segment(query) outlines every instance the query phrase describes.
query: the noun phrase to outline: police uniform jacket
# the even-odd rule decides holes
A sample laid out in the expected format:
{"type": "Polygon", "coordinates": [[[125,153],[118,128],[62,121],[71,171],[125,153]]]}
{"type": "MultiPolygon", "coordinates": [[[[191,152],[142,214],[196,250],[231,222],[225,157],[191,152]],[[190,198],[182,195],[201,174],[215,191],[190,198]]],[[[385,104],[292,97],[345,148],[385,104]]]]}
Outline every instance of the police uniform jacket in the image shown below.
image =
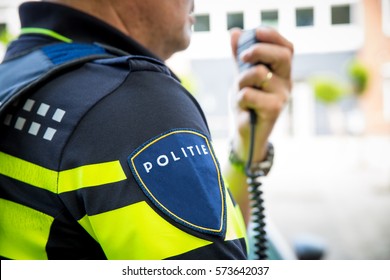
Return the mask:
{"type": "Polygon", "coordinates": [[[0,257],[6,259],[246,259],[245,229],[240,212],[223,180],[219,164],[213,149],[210,135],[205,118],[197,102],[182,86],[169,69],[151,53],[133,40],[98,19],[67,7],[51,3],[32,2],[23,4],[20,9],[22,35],[9,46],[4,61],[16,61],[21,68],[46,62],[23,61],[23,55],[43,46],[64,42],[97,43],[110,46],[132,55],[126,64],[116,64],[114,59],[98,62],[89,62],[60,73],[39,86],[10,106],[0,120],[0,257]]]}

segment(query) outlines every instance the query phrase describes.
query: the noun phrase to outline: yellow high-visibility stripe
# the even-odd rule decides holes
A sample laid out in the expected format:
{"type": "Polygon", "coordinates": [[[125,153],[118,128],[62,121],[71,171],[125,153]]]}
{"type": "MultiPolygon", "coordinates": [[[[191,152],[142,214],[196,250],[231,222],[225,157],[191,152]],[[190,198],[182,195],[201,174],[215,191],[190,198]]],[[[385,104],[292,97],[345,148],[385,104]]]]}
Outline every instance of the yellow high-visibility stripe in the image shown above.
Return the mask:
{"type": "MultiPolygon", "coordinates": [[[[164,259],[178,255],[212,244],[212,242],[198,238],[183,231],[172,225],[160,216],[145,202],[141,202],[104,213],[82,218],[79,222],[93,238],[99,242],[109,259],[164,259]],[[115,231],[111,230],[115,226],[115,231]]],[[[45,189],[54,193],[62,193],[88,187],[93,187],[125,180],[126,176],[119,161],[115,161],[88,165],[60,172],[54,171],[4,153],[0,152],[0,174],[39,188],[45,189]]],[[[43,213],[22,205],[2,199],[0,199],[0,255],[15,259],[47,259],[45,248],[53,218],[43,213]]],[[[238,208],[234,206],[227,192],[227,224],[226,241],[246,237],[244,224],[238,208]]]]}
{"type": "Polygon", "coordinates": [[[0,151],[0,174],[14,179],[38,188],[44,189],[54,193],[62,193],[89,187],[100,186],[106,184],[118,182],[127,179],[119,161],[116,161],[87,165],[68,170],[57,172],[4,153],[0,151]]]}
{"type": "Polygon", "coordinates": [[[249,245],[247,235],[247,231],[244,219],[240,208],[238,204],[234,205],[228,191],[229,187],[225,180],[226,191],[226,195],[227,219],[227,227],[226,232],[225,241],[234,240],[244,238],[246,243],[247,251],[249,253],[249,245]]]}
{"type": "Polygon", "coordinates": [[[242,238],[246,238],[246,230],[245,223],[242,216],[240,209],[238,205],[234,206],[232,200],[231,200],[229,195],[227,193],[227,227],[225,241],[238,239],[242,238]]]}
{"type": "Polygon", "coordinates": [[[47,190],[56,194],[57,190],[57,182],[58,172],[53,171],[51,170],[10,155],[0,152],[0,174],[1,174],[14,179],[33,186],[47,190]]]}
{"type": "Polygon", "coordinates": [[[98,241],[92,226],[88,216],[87,215],[82,218],[83,219],[78,220],[79,224],[89,233],[91,237],[95,239],[95,241],[98,241]]]}
{"type": "Polygon", "coordinates": [[[62,193],[79,189],[89,187],[97,186],[116,182],[124,180],[127,178],[123,170],[119,161],[112,161],[114,162],[109,162],[97,164],[93,164],[79,167],[74,169],[59,172],[59,188],[58,192],[62,193]]]}
{"type": "Polygon", "coordinates": [[[67,43],[71,43],[72,41],[72,39],[66,37],[52,30],[47,29],[43,28],[27,27],[21,29],[21,35],[28,34],[41,34],[49,36],[56,39],[67,43]]]}
{"type": "MultiPolygon", "coordinates": [[[[198,238],[183,231],[172,225],[161,217],[145,202],[140,202],[119,209],[88,217],[93,230],[99,243],[102,247],[108,259],[126,259],[141,260],[150,259],[155,260],[168,258],[188,252],[192,250],[212,244],[210,241],[205,240],[198,238]]],[[[81,225],[85,225],[85,218],[83,218],[81,225]]],[[[91,231],[90,227],[87,231],[91,231]]]]}
{"type": "Polygon", "coordinates": [[[31,208],[6,200],[0,198],[0,255],[12,259],[32,260],[33,259],[48,259],[45,248],[48,241],[51,226],[54,218],[31,208]]]}

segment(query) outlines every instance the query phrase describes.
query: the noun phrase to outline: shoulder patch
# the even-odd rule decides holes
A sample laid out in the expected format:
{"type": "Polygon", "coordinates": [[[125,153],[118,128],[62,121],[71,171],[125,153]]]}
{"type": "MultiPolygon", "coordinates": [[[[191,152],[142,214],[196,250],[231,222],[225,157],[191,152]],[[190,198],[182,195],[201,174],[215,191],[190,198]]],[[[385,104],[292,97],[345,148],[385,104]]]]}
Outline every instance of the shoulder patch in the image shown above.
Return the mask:
{"type": "Polygon", "coordinates": [[[225,235],[226,214],[225,189],[223,183],[220,168],[208,137],[201,133],[193,130],[182,129],[169,131],[145,143],[128,157],[128,162],[133,174],[144,193],[158,208],[175,221],[192,229],[202,232],[221,236],[225,235]]]}

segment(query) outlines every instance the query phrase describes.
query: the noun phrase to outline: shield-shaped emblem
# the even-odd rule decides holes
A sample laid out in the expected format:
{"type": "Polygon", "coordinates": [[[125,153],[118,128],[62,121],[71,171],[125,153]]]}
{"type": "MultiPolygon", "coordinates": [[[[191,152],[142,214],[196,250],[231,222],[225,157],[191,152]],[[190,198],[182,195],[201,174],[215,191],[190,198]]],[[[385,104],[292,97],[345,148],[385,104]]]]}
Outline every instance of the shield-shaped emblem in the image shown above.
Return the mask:
{"type": "Polygon", "coordinates": [[[167,132],[146,142],[129,156],[128,162],[133,174],[144,193],[161,211],[175,221],[192,229],[202,232],[221,236],[225,234],[226,215],[225,190],[220,168],[208,137],[202,133],[193,130],[180,129],[167,132]]]}

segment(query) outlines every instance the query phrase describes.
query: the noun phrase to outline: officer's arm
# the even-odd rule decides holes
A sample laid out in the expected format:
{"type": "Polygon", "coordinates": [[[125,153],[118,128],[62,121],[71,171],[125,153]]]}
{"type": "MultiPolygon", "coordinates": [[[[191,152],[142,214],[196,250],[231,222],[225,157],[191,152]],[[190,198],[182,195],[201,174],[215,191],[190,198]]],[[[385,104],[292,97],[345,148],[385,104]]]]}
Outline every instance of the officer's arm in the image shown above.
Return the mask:
{"type": "MultiPolygon", "coordinates": [[[[257,116],[257,120],[254,150],[253,158],[253,162],[262,162],[266,156],[268,139],[281,112],[288,99],[292,84],[291,75],[291,67],[293,51],[293,45],[276,31],[269,28],[258,28],[256,31],[256,37],[261,43],[255,45],[242,54],[241,59],[245,62],[258,65],[242,73],[238,79],[235,92],[233,97],[235,118],[235,136],[232,142],[232,148],[237,155],[245,162],[248,158],[249,146],[249,109],[253,110],[257,116]],[[263,66],[267,64],[269,68],[263,66]]],[[[241,208],[246,218],[248,217],[248,198],[246,180],[246,176],[229,163],[226,164],[225,175],[241,208]]],[[[233,54],[236,58],[238,39],[241,33],[239,29],[234,29],[231,33],[231,39],[233,54]]]]}
{"type": "Polygon", "coordinates": [[[74,180],[89,184],[78,191],[76,196],[72,196],[67,203],[79,223],[102,248],[108,259],[225,259],[229,258],[241,259],[246,257],[246,233],[239,210],[224,183],[219,164],[213,150],[207,126],[198,107],[190,95],[160,66],[136,60],[131,66],[132,71],[121,85],[94,105],[81,120],[68,143],[63,155],[63,165],[78,166],[83,173],[76,174],[74,180]]]}

